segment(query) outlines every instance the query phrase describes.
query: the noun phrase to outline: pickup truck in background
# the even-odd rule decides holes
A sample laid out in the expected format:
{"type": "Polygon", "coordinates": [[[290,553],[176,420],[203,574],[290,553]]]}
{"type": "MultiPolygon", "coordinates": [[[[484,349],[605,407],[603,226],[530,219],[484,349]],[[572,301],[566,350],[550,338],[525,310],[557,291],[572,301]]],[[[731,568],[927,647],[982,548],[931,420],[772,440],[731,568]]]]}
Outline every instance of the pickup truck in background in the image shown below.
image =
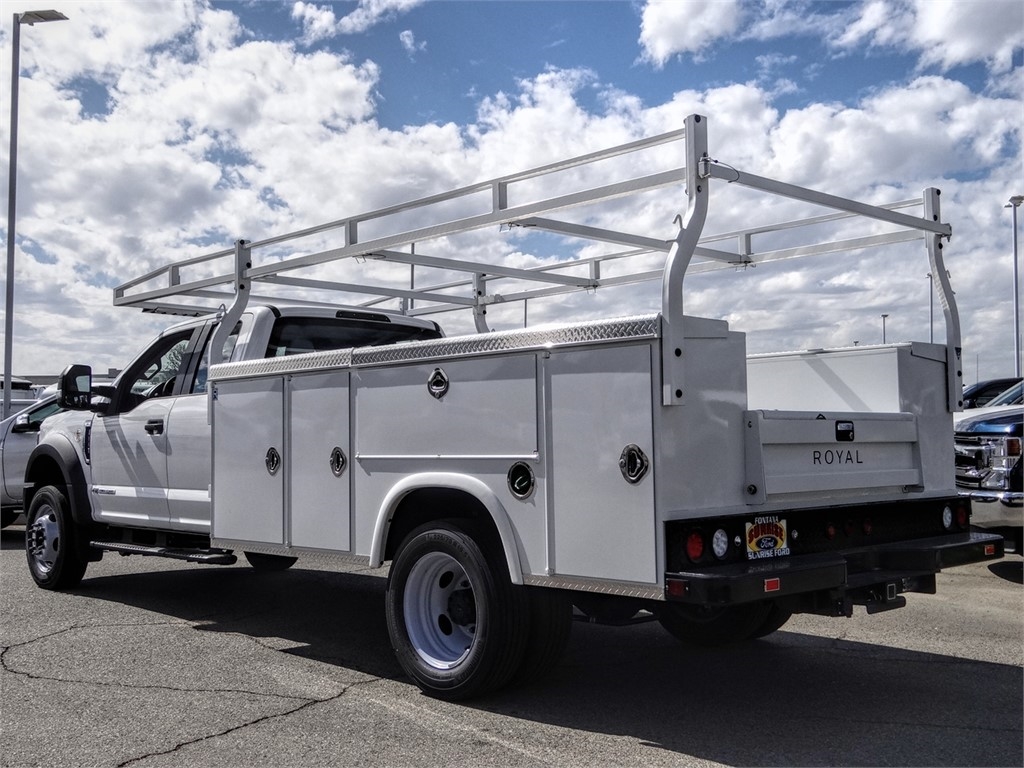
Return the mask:
{"type": "Polygon", "coordinates": [[[303,557],[389,566],[384,609],[392,645],[403,669],[426,693],[455,701],[544,673],[561,655],[574,615],[617,625],[654,618],[683,643],[718,645],[765,637],[798,612],[840,617],[902,608],[909,593],[934,593],[939,570],[1003,556],[1003,538],[971,530],[971,503],[953,483],[952,415],[963,406],[959,319],[941,250],[952,229],[941,219],[938,189],[925,190],[921,198],[879,207],[761,177],[709,158],[706,118],[692,114],[680,130],[278,237],[171,263],[115,288],[114,304],[164,312],[223,299],[220,310],[169,328],[109,386],[94,386],[88,366],[70,366],[61,376],[59,402],[70,411],[45,421],[25,476],[27,567],[42,589],[72,588],[105,552],[171,557],[208,564],[233,564],[242,552],[255,568],[284,569],[303,557]],[[683,313],[686,273],[909,243],[922,243],[946,319],[946,343],[913,342],[747,356],[746,336],[722,320],[683,313]],[[660,280],[660,312],[530,326],[525,302],[660,280]],[[766,193],[830,212],[706,234],[712,187],[721,195],[766,193]],[[492,257],[479,231],[488,228],[515,239],[511,250],[549,252],[556,241],[579,255],[528,269],[492,257]],[[477,332],[446,337],[428,315],[470,311],[477,332]],[[667,237],[612,229],[654,211],[676,230],[667,237]],[[493,330],[487,311],[523,301],[523,328],[493,330]],[[254,285],[282,296],[301,294],[307,306],[257,306],[254,285]],[[364,300],[354,309],[325,308],[324,294],[364,300]],[[230,256],[232,268],[209,276],[214,264],[230,256]],[[647,165],[669,158],[672,168],[648,172],[647,165]],[[679,200],[659,192],[683,187],[679,200]]]}
{"type": "Polygon", "coordinates": [[[1012,544],[1016,553],[1024,553],[1024,458],[1021,453],[1024,440],[1024,407],[1018,404],[987,407],[965,412],[955,423],[954,445],[956,468],[956,484],[962,494],[972,499],[974,512],[971,523],[978,528],[1002,534],[1012,544]]]}

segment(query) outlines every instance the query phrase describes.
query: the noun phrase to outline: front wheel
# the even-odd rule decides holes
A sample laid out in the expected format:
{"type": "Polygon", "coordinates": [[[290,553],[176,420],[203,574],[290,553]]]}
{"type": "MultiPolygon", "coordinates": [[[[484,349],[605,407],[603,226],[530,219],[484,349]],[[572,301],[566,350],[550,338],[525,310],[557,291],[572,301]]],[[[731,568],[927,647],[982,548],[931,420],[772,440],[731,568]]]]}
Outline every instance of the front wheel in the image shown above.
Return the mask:
{"type": "Polygon", "coordinates": [[[78,539],[79,531],[71,516],[69,504],[63,491],[55,486],[45,486],[35,493],[27,514],[26,531],[26,551],[28,566],[33,579],[39,587],[51,590],[67,589],[76,586],[84,576],[88,561],[80,552],[78,539]]]}
{"type": "Polygon", "coordinates": [[[528,606],[525,591],[512,585],[502,558],[487,559],[477,541],[465,531],[445,523],[433,523],[414,530],[403,543],[390,568],[386,594],[386,615],[389,635],[400,665],[425,693],[448,700],[459,700],[497,689],[511,680],[523,660],[529,628],[528,606]]]}

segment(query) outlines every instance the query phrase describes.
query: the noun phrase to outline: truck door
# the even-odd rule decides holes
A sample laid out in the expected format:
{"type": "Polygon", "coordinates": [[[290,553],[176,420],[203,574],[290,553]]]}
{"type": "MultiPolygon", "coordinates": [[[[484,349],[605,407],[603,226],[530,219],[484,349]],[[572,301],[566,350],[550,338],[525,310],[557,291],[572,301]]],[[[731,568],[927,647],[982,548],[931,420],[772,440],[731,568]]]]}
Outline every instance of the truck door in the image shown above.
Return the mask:
{"type": "MultiPolygon", "coordinates": [[[[209,534],[211,519],[211,503],[210,492],[212,472],[211,430],[208,418],[207,379],[210,364],[209,343],[217,323],[209,323],[200,340],[200,353],[194,356],[194,371],[191,367],[184,372],[180,393],[175,397],[168,419],[167,442],[167,480],[169,524],[172,529],[209,534]]],[[[220,356],[213,364],[230,360],[244,323],[240,320],[226,341],[220,356]]]]}
{"type": "Polygon", "coordinates": [[[185,372],[189,367],[201,328],[197,327],[170,333],[157,339],[122,375],[107,412],[94,420],[91,439],[92,499],[100,519],[123,525],[166,526],[168,522],[168,417],[185,372]]]}

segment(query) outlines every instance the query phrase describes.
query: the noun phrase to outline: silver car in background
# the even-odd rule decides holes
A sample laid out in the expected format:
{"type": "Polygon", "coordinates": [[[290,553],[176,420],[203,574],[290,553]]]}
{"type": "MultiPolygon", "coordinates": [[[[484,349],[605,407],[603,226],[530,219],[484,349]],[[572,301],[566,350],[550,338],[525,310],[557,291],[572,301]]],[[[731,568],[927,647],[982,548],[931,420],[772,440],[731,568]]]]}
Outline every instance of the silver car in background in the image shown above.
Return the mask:
{"type": "Polygon", "coordinates": [[[30,454],[37,444],[37,438],[42,421],[50,416],[62,411],[54,394],[41,399],[24,409],[0,422],[0,527],[6,527],[12,524],[21,512],[23,502],[22,489],[26,466],[30,454]]]}

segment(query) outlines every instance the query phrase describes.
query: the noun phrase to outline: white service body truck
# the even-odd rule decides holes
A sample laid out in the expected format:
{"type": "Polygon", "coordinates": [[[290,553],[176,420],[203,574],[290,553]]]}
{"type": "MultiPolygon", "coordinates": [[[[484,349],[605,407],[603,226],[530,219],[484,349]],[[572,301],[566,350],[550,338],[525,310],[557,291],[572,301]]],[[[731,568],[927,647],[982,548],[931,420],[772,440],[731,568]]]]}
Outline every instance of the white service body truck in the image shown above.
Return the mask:
{"type": "Polygon", "coordinates": [[[385,607],[391,640],[403,669],[429,694],[454,699],[476,695],[542,672],[559,657],[574,616],[614,624],[656,619],[683,642],[718,644],[762,638],[796,612],[849,617],[857,604],[871,613],[904,606],[906,592],[933,592],[941,568],[1002,556],[1002,538],[970,531],[970,502],[955,492],[952,425],[962,389],[959,320],[940,249],[951,230],[939,217],[937,189],[916,200],[878,207],[759,177],[709,159],[706,119],[695,115],[678,131],[281,237],[172,264],[115,289],[115,303],[162,311],[197,311],[166,300],[224,301],[220,311],[170,330],[110,388],[92,388],[89,368],[72,365],[61,378],[61,401],[74,411],[47,421],[26,474],[27,554],[31,574],[43,588],[67,588],[106,550],[230,565],[241,551],[256,568],[285,568],[303,557],[390,565],[385,607]],[[745,336],[719,320],[684,315],[682,276],[705,265],[750,266],[777,259],[887,247],[912,239],[923,245],[946,318],[946,344],[910,342],[747,357],[745,336]],[[488,307],[661,279],[661,312],[531,327],[496,331],[488,329],[488,307]],[[583,240],[615,248],[537,269],[449,257],[453,238],[489,227],[583,240]],[[830,213],[708,236],[704,230],[713,182],[828,208],[830,213]],[[606,228],[608,204],[639,193],[647,205],[682,184],[685,209],[673,238],[661,239],[606,228]],[[296,331],[283,346],[269,336],[280,317],[319,318],[393,329],[389,336],[306,344],[296,331]],[[342,262],[364,268],[413,265],[406,287],[383,281],[355,284],[326,270],[342,262]],[[473,311],[477,333],[445,337],[423,316],[463,308],[473,311]],[[252,307],[253,285],[304,292],[305,306],[252,307]],[[785,236],[832,226],[838,234],[758,251],[753,238],[772,232],[785,236]],[[642,175],[634,155],[665,157],[682,142],[684,166],[642,175]],[[322,308],[308,297],[324,291],[374,296],[356,309],[322,308]],[[340,231],[342,240],[309,252],[276,250],[287,240],[321,236],[340,231]],[[234,256],[232,271],[209,274],[210,262],[234,256]],[[400,303],[396,315],[374,308],[382,299],[400,303]],[[184,268],[199,266],[208,272],[184,281],[184,268]],[[628,259],[640,259],[634,271],[613,269],[628,259]],[[254,266],[257,248],[272,255],[254,266]],[[425,286],[424,269],[441,275],[425,286]],[[916,204],[920,217],[899,211],[916,204]]]}

